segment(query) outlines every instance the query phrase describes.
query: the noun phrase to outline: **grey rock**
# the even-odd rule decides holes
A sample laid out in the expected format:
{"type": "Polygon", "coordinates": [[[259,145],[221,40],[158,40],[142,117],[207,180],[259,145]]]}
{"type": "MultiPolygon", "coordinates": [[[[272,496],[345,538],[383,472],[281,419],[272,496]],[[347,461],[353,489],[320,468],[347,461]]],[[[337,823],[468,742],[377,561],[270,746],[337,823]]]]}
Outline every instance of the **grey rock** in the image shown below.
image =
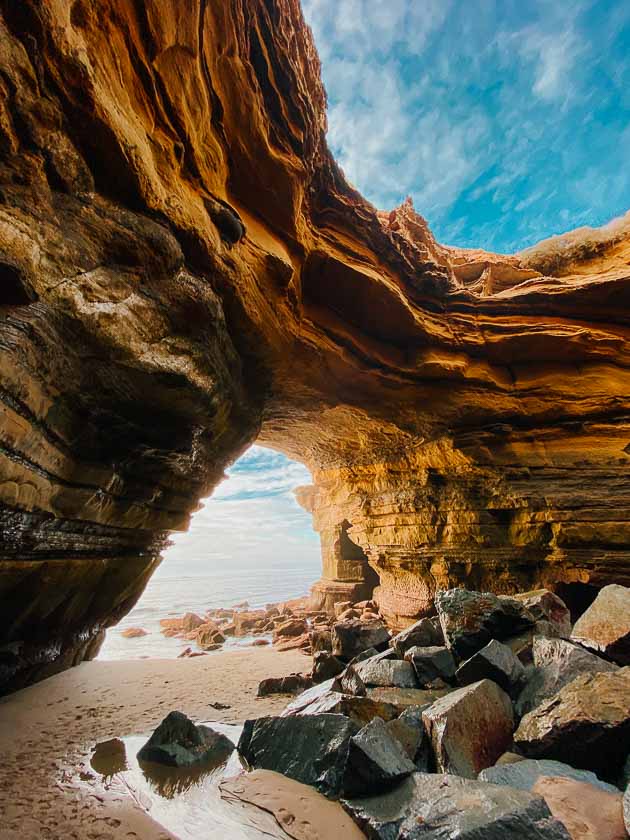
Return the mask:
{"type": "Polygon", "coordinates": [[[204,725],[196,725],[183,713],[175,711],[168,714],[156,729],[137,755],[139,761],[157,763],[175,767],[188,767],[196,765],[219,764],[226,760],[234,749],[234,744],[224,735],[204,725]]]}
{"type": "Polygon", "coordinates": [[[422,719],[422,711],[427,707],[417,706],[410,706],[396,718],[386,723],[388,730],[399,742],[410,760],[414,762],[416,769],[423,772],[429,772],[431,755],[430,743],[424,727],[424,723],[422,719]]]}
{"type": "Polygon", "coordinates": [[[564,826],[552,817],[548,807],[542,798],[525,791],[447,775],[415,773],[389,793],[365,799],[344,799],[341,804],[371,840],[570,840],[570,836],[564,826]]]}
{"type": "Polygon", "coordinates": [[[319,650],[314,653],[313,660],[312,676],[313,682],[317,684],[337,676],[343,672],[345,668],[344,664],[327,650],[319,650]]]}
{"type": "Polygon", "coordinates": [[[389,643],[390,635],[384,623],[380,621],[364,622],[356,619],[335,623],[332,629],[332,654],[346,661],[350,661],[358,654],[367,649],[373,647],[378,650],[389,643]]]}
{"type": "Polygon", "coordinates": [[[593,650],[606,656],[621,665],[630,665],[630,587],[613,584],[601,588],[595,600],[577,621],[571,635],[571,639],[593,650]]]}
{"type": "Polygon", "coordinates": [[[436,627],[436,622],[429,618],[423,618],[399,633],[391,639],[390,645],[400,657],[404,657],[405,653],[412,647],[417,646],[421,647],[440,646],[444,644],[442,632],[438,622],[436,627]]]}
{"type": "Polygon", "coordinates": [[[407,756],[400,742],[393,737],[383,720],[377,717],[370,722],[358,733],[350,739],[347,762],[342,787],[344,796],[364,796],[382,792],[392,787],[415,771],[415,765],[407,756]]]}
{"type": "Polygon", "coordinates": [[[338,678],[334,677],[316,685],[304,691],[300,694],[289,704],[285,708],[282,713],[282,716],[288,716],[295,715],[318,699],[325,696],[332,691],[337,691],[340,689],[338,678]]]}
{"type": "Polygon", "coordinates": [[[595,774],[589,771],[576,769],[564,763],[552,760],[543,760],[525,759],[515,763],[496,765],[482,771],[478,778],[483,781],[495,784],[501,784],[524,790],[531,790],[540,777],[560,777],[590,784],[603,790],[618,795],[619,791],[616,787],[600,780],[595,774]]]}
{"type": "Polygon", "coordinates": [[[508,695],[495,683],[489,680],[484,680],[457,690],[438,700],[423,712],[423,718],[432,746],[438,771],[474,779],[482,769],[493,765],[511,744],[514,724],[512,706],[508,695]]]}
{"type": "Polygon", "coordinates": [[[483,648],[459,666],[456,674],[458,682],[462,685],[468,685],[483,679],[489,679],[495,682],[505,691],[512,696],[517,693],[525,677],[525,668],[509,647],[494,639],[483,648]]]}
{"type": "Polygon", "coordinates": [[[533,642],[533,668],[527,671],[525,685],[514,704],[517,715],[522,716],[538,706],[545,700],[552,696],[581,674],[593,674],[603,672],[612,672],[618,670],[617,666],[570,642],[562,639],[551,639],[536,635],[533,642]]]}
{"type": "Polygon", "coordinates": [[[623,798],[623,809],[624,821],[627,832],[630,834],[630,783],[625,791],[623,798]]]}
{"type": "Polygon", "coordinates": [[[405,657],[413,666],[420,687],[441,687],[437,681],[441,680],[443,684],[453,684],[455,680],[456,666],[451,650],[443,646],[433,646],[423,647],[415,646],[407,650],[405,657]]]}
{"type": "Polygon", "coordinates": [[[411,663],[401,660],[387,660],[375,661],[371,659],[356,666],[356,670],[364,685],[368,687],[389,686],[399,688],[417,688],[418,686],[414,669],[411,663]]]}
{"type": "Polygon", "coordinates": [[[468,659],[492,639],[502,640],[516,635],[533,626],[536,621],[524,605],[515,599],[460,589],[452,589],[436,593],[435,603],[446,644],[458,660],[468,659]]]}
{"type": "Polygon", "coordinates": [[[366,696],[366,687],[359,673],[360,664],[356,666],[350,664],[339,677],[340,689],[344,693],[356,696],[366,696]]]}
{"type": "Polygon", "coordinates": [[[339,714],[319,714],[314,715],[291,717],[266,717],[246,721],[238,745],[238,751],[251,767],[273,770],[300,782],[314,786],[328,797],[337,795],[342,787],[350,740],[359,730],[359,726],[349,718],[339,714]]]}

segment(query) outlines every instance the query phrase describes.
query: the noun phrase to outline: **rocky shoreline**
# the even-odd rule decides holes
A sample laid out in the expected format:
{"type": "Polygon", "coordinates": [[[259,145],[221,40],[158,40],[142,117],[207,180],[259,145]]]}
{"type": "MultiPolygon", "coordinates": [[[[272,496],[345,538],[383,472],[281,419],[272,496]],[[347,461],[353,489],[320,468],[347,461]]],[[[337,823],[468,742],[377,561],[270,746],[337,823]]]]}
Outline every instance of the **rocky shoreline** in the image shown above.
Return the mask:
{"type": "Polygon", "coordinates": [[[261,681],[258,694],[289,693],[296,695],[279,715],[248,719],[236,748],[249,769],[276,771],[339,802],[367,837],[382,840],[425,838],[547,838],[582,840],[626,840],[630,821],[630,588],[609,584],[574,625],[562,599],[545,589],[509,597],[457,589],[437,593],[435,614],[392,636],[373,602],[337,605],[335,618],[309,612],[307,602],[275,606],[263,611],[215,615],[217,625],[238,632],[273,632],[274,644],[313,653],[312,670],[261,681]]]}

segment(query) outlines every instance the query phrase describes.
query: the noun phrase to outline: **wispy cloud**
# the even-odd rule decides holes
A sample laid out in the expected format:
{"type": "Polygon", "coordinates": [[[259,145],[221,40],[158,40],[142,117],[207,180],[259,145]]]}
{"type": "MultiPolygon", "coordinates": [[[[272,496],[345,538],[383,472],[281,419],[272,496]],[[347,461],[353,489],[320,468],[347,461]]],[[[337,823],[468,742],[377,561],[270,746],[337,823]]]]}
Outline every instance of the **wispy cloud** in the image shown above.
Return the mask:
{"type": "Polygon", "coordinates": [[[319,537],[313,530],[310,515],[297,504],[293,492],[298,485],[311,483],[310,472],[302,465],[291,461],[282,455],[254,445],[228,471],[228,477],[193,516],[189,531],[173,535],[173,544],[165,554],[165,561],[157,574],[175,576],[179,569],[196,570],[233,563],[237,566],[250,563],[271,570],[292,564],[297,568],[312,568],[314,580],[319,574],[319,537]]]}
{"type": "Polygon", "coordinates": [[[443,241],[513,250],[574,224],[599,223],[630,206],[630,151],[623,131],[630,119],[629,67],[630,19],[624,0],[613,0],[604,7],[589,0],[577,0],[568,6],[545,0],[470,3],[464,0],[303,0],[304,13],[314,32],[329,96],[329,143],[350,181],[378,206],[388,208],[410,193],[443,241]],[[587,201],[580,184],[594,169],[601,182],[587,201]]]}

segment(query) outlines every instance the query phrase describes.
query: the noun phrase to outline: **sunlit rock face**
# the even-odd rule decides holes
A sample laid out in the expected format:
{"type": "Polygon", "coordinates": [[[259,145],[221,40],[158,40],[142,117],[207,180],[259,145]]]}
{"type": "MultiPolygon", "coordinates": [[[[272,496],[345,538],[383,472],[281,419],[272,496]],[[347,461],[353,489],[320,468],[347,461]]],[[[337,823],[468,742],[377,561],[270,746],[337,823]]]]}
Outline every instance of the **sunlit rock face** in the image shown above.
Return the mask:
{"type": "Polygon", "coordinates": [[[409,202],[389,213],[379,213],[347,184],[325,145],[325,98],[315,49],[296,0],[227,0],[223,2],[8,0],[0,2],[0,326],[1,417],[0,678],[6,690],[93,655],[104,629],[132,607],[156,564],[169,531],[186,527],[190,512],[221,478],[225,466],[255,439],[309,465],[315,485],[300,494],[323,538],[323,574],[316,595],[322,605],[375,590],[383,611],[399,626],[431,610],[434,589],[459,584],[507,592],[540,584],[627,582],[630,577],[630,353],[630,239],[625,223],[603,232],[583,232],[512,257],[440,246],[409,202]]]}

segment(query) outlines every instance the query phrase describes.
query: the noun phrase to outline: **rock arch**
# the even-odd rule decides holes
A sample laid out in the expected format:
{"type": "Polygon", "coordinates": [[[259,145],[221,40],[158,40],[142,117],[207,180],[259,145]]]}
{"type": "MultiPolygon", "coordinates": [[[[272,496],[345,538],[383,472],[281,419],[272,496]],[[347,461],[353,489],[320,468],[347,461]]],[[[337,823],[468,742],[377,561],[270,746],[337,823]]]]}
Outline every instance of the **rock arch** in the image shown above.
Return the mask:
{"type": "Polygon", "coordinates": [[[502,591],[536,584],[625,582],[629,574],[630,294],[628,225],[574,235],[513,257],[442,247],[408,201],[390,213],[379,213],[348,185],[325,144],[326,110],[317,54],[296,0],[227,0],[223,3],[115,0],[0,0],[0,260],[7,296],[0,291],[0,600],[0,681],[7,690],[91,656],[105,627],[129,609],[151,575],[169,531],[184,527],[199,498],[209,493],[227,466],[255,438],[309,465],[314,474],[313,515],[352,524],[352,536],[380,577],[379,598],[394,623],[402,624],[428,609],[435,587],[467,583],[502,591]]]}

